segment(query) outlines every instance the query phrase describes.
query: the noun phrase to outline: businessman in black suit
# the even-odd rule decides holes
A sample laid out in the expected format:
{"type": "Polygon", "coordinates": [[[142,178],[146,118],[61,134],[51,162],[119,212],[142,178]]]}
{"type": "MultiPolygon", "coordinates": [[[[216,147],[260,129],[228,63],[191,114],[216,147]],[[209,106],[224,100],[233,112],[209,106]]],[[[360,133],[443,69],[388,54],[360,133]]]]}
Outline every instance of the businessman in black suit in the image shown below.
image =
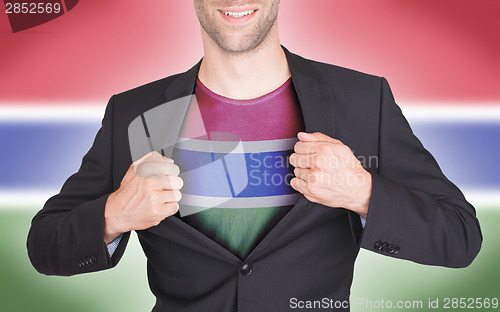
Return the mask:
{"type": "Polygon", "coordinates": [[[386,79],[339,67],[307,60],[290,52],[280,45],[277,23],[279,1],[226,1],[194,0],[196,12],[200,20],[205,57],[187,72],[169,77],[114,96],[109,101],[101,128],[79,171],[67,180],[60,193],[49,199],[41,211],[34,217],[27,242],[30,259],[39,272],[50,275],[71,275],[113,268],[121,258],[132,230],[136,231],[148,260],[148,275],[151,289],[157,300],[153,311],[287,311],[292,309],[292,297],[301,300],[321,300],[326,297],[336,304],[327,308],[347,311],[354,262],[360,247],[389,256],[419,263],[463,268],[471,263],[479,251],[482,239],[474,208],[467,202],[458,188],[445,177],[434,159],[416,138],[395,102],[386,79]],[[273,91],[291,77],[298,98],[306,132],[299,135],[289,162],[295,167],[291,186],[302,194],[291,209],[245,258],[241,259],[183,221],[177,214],[182,184],[179,168],[171,158],[152,152],[137,160],[132,157],[128,127],[139,116],[161,105],[168,107],[164,123],[173,144],[179,132],[178,121],[184,119],[190,100],[198,77],[210,91],[231,99],[253,99],[273,91]],[[120,243],[111,256],[106,245],[118,239],[120,243]],[[376,166],[364,165],[359,159],[377,159],[376,166]],[[367,220],[364,229],[361,220],[367,220]]]}

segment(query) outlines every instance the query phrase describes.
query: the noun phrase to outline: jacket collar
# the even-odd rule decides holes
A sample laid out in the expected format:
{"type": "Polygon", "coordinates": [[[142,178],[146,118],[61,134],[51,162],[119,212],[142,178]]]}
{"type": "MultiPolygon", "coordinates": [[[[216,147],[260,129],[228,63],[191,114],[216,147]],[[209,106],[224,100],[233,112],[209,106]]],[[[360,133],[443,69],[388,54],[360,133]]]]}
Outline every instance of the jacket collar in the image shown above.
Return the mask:
{"type": "MultiPolygon", "coordinates": [[[[324,81],[324,79],[312,62],[292,53],[282,45],[282,47],[286,55],[293,83],[297,94],[304,119],[305,127],[307,132],[322,132],[334,137],[334,129],[335,104],[332,90],[324,81]]],[[[178,75],[165,91],[165,97],[167,102],[186,96],[192,95],[194,91],[196,80],[201,63],[201,59],[199,62],[186,72],[178,75]]]]}
{"type": "Polygon", "coordinates": [[[307,132],[321,132],[334,137],[334,120],[335,106],[333,93],[329,85],[325,83],[324,79],[313,62],[290,52],[283,46],[287,58],[294,86],[298,97],[304,120],[305,126],[307,132]]]}

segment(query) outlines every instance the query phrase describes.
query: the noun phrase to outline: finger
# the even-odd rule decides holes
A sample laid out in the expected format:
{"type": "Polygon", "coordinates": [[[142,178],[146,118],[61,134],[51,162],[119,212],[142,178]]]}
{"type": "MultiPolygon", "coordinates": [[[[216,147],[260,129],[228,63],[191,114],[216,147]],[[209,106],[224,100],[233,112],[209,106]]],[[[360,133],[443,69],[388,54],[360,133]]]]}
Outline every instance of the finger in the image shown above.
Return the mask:
{"type": "Polygon", "coordinates": [[[158,162],[174,164],[174,160],[173,159],[167,158],[164,156],[163,156],[155,151],[154,154],[151,155],[143,160],[140,164],[150,163],[154,163],[158,162]]]}
{"type": "Polygon", "coordinates": [[[296,177],[295,177],[290,180],[290,186],[295,190],[301,193],[303,193],[305,190],[306,192],[306,182],[300,178],[296,177]]]}
{"type": "Polygon", "coordinates": [[[166,202],[163,206],[166,210],[167,217],[168,217],[175,214],[179,209],[179,204],[176,202],[166,202]]]}
{"type": "Polygon", "coordinates": [[[166,190],[168,191],[163,191],[162,190],[160,199],[162,203],[173,202],[178,202],[182,197],[182,195],[180,191],[178,190],[166,190]]]}
{"type": "Polygon", "coordinates": [[[299,178],[307,182],[310,170],[311,169],[308,169],[296,167],[294,170],[294,175],[299,178]]]}
{"type": "Polygon", "coordinates": [[[296,177],[291,179],[290,184],[294,189],[304,195],[308,200],[312,201],[316,201],[315,197],[311,195],[308,189],[308,183],[305,181],[299,178],[296,177]]]}
{"type": "Polygon", "coordinates": [[[152,162],[142,162],[141,164],[136,167],[136,173],[139,177],[144,178],[161,178],[166,175],[166,169],[163,163],[157,162],[156,163],[152,162]]]}
{"type": "Polygon", "coordinates": [[[344,148],[349,148],[338,140],[332,139],[332,141],[299,141],[295,143],[294,147],[294,151],[299,154],[312,154],[321,153],[326,150],[344,148]]]}
{"type": "Polygon", "coordinates": [[[168,163],[163,167],[165,167],[166,175],[171,176],[178,176],[180,173],[180,168],[176,165],[173,163],[168,163]]]}
{"type": "Polygon", "coordinates": [[[299,140],[307,142],[325,142],[338,143],[342,143],[339,139],[335,139],[320,132],[309,133],[303,132],[299,132],[298,135],[299,140]]]}
{"type": "Polygon", "coordinates": [[[323,142],[313,142],[299,141],[294,145],[293,149],[295,153],[300,154],[314,154],[318,152],[318,146],[321,144],[326,144],[323,142]]]}
{"type": "Polygon", "coordinates": [[[308,155],[299,154],[295,153],[292,153],[289,158],[289,161],[291,165],[297,168],[314,168],[315,156],[314,154],[308,155]]]}
{"type": "Polygon", "coordinates": [[[152,162],[157,162],[174,163],[174,160],[161,155],[161,154],[156,151],[151,151],[145,155],[141,158],[137,160],[133,163],[136,167],[142,164],[152,162]]]}
{"type": "Polygon", "coordinates": [[[183,181],[180,177],[176,176],[166,176],[162,181],[161,190],[179,190],[181,189],[183,185],[183,181]]]}
{"type": "Polygon", "coordinates": [[[146,154],[142,157],[131,164],[126,172],[122,182],[125,183],[129,182],[134,177],[137,175],[137,167],[145,161],[145,160],[154,155],[155,151],[153,151],[146,154]]]}
{"type": "Polygon", "coordinates": [[[159,159],[158,156],[163,157],[159,153],[155,151],[151,151],[143,156],[139,159],[133,162],[133,163],[135,166],[139,166],[140,164],[144,162],[148,159],[152,158],[152,159],[156,158],[159,159]]]}
{"type": "Polygon", "coordinates": [[[143,178],[160,178],[164,176],[177,176],[180,172],[180,168],[176,165],[172,163],[168,163],[163,161],[159,162],[158,161],[154,162],[144,162],[139,165],[136,169],[137,175],[143,178]]]}
{"type": "Polygon", "coordinates": [[[294,171],[295,176],[306,182],[310,185],[321,185],[326,181],[326,176],[322,174],[322,172],[318,170],[312,169],[295,168],[294,171]]]}
{"type": "Polygon", "coordinates": [[[163,176],[161,177],[157,177],[144,179],[145,184],[145,188],[149,190],[160,191],[165,191],[180,190],[183,186],[183,181],[180,177],[176,176],[163,176]]]}
{"type": "Polygon", "coordinates": [[[295,190],[298,192],[303,194],[304,195],[311,197],[311,195],[309,191],[308,184],[307,186],[308,183],[300,178],[295,177],[290,180],[290,186],[295,190]]]}

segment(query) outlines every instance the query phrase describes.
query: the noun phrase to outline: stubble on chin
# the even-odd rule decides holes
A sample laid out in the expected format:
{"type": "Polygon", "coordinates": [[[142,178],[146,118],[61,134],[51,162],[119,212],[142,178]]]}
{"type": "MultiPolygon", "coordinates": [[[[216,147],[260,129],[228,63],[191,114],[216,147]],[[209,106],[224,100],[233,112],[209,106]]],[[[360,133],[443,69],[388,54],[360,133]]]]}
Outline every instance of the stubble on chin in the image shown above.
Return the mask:
{"type": "Polygon", "coordinates": [[[271,12],[264,20],[256,24],[252,30],[248,31],[248,35],[241,36],[235,40],[228,35],[224,34],[218,27],[216,21],[217,16],[210,16],[207,9],[201,4],[197,5],[196,12],[202,28],[214,42],[223,52],[231,55],[254,52],[263,44],[270,35],[272,27],[277,27],[277,18],[279,6],[279,2],[273,5],[271,12]]]}

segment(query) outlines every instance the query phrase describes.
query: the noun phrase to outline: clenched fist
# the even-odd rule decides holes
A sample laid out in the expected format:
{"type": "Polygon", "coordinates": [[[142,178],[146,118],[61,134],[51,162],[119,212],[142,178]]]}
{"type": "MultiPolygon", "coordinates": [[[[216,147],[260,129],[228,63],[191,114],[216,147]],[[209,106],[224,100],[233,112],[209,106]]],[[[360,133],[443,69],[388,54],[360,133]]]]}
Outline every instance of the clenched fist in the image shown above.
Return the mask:
{"type": "Polygon", "coordinates": [[[354,211],[366,219],[371,192],[372,181],[370,173],[364,169],[349,147],[340,141],[318,132],[314,133],[299,132],[298,136],[299,140],[294,147],[294,153],[290,157],[290,163],[295,167],[294,171],[295,177],[291,181],[291,186],[311,201],[332,207],[342,207],[354,211]]]}
{"type": "Polygon", "coordinates": [[[119,189],[109,195],[105,208],[105,225],[104,240],[107,245],[120,234],[133,230],[143,230],[158,225],[161,221],[177,212],[179,208],[178,202],[181,198],[180,188],[182,187],[183,183],[182,179],[178,176],[180,171],[178,166],[174,164],[173,160],[165,157],[154,151],[149,153],[132,164],[129,168],[121,182],[119,189]]]}

